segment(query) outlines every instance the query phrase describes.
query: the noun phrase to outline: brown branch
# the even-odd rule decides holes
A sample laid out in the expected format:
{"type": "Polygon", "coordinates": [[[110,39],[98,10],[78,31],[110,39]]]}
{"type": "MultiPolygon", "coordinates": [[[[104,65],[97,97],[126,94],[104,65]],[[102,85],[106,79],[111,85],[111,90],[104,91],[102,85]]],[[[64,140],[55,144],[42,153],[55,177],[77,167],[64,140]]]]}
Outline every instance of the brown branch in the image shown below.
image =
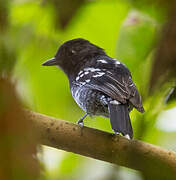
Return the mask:
{"type": "Polygon", "coordinates": [[[81,128],[77,125],[72,123],[57,119],[37,113],[26,111],[25,118],[30,119],[34,129],[34,132],[37,132],[39,136],[41,144],[64,150],[100,160],[127,167],[132,169],[139,170],[144,174],[147,179],[154,179],[159,178],[160,180],[165,179],[165,180],[176,179],[176,155],[175,153],[147,143],[136,140],[129,140],[123,137],[98,130],[86,127],[81,128]]]}

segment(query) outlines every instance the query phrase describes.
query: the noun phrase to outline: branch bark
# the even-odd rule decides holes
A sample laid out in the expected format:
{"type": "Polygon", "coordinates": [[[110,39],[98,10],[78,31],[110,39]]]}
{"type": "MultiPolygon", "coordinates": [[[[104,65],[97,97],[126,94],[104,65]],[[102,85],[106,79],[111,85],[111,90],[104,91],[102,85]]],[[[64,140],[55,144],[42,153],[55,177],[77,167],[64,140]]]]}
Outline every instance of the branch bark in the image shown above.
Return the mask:
{"type": "Polygon", "coordinates": [[[44,115],[30,111],[26,111],[24,118],[30,119],[34,130],[38,134],[41,144],[71,152],[79,154],[85,156],[108,162],[133,169],[141,171],[145,175],[146,179],[156,179],[165,180],[176,179],[176,155],[175,153],[147,143],[136,140],[129,140],[123,137],[98,130],[86,127],[81,128],[77,125],[69,122],[57,119],[44,115]]]}

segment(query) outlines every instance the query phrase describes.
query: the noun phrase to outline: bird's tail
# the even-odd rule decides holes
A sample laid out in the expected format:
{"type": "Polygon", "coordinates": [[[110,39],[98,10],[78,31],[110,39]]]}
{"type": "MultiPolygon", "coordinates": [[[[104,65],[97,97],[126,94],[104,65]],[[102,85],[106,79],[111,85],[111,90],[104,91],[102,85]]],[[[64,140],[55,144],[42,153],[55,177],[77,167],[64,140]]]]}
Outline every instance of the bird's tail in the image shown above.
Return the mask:
{"type": "Polygon", "coordinates": [[[131,139],[132,139],[133,135],[133,131],[129,115],[128,109],[128,105],[113,103],[110,102],[108,105],[109,109],[110,119],[112,129],[116,132],[121,133],[122,133],[123,136],[127,135],[128,137],[128,134],[131,139]]]}

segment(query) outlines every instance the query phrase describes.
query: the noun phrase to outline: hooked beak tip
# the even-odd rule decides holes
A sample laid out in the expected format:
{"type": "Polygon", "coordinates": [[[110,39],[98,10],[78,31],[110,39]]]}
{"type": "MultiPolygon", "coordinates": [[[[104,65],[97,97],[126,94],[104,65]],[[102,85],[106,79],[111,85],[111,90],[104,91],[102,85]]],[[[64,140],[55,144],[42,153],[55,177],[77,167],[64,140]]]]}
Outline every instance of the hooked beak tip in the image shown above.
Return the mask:
{"type": "Polygon", "coordinates": [[[57,65],[57,62],[55,57],[53,58],[52,58],[48,60],[43,63],[42,62],[42,66],[50,66],[57,65]]]}

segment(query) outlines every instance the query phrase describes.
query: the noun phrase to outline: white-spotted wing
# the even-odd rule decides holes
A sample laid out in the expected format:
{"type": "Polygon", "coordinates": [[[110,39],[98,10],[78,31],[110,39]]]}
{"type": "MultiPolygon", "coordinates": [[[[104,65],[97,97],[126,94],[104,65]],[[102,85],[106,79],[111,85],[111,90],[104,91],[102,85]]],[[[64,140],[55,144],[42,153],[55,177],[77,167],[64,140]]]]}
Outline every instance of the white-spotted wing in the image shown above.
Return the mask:
{"type": "Polygon", "coordinates": [[[100,60],[98,62],[98,66],[90,67],[88,67],[84,69],[80,72],[76,78],[76,82],[82,83],[85,87],[88,87],[92,89],[100,91],[105,94],[114,99],[124,104],[128,101],[130,101],[138,110],[142,112],[143,111],[141,99],[136,87],[132,80],[131,75],[127,68],[123,65],[118,63],[118,67],[115,67],[113,63],[112,65],[106,62],[106,60],[100,60]]]}

